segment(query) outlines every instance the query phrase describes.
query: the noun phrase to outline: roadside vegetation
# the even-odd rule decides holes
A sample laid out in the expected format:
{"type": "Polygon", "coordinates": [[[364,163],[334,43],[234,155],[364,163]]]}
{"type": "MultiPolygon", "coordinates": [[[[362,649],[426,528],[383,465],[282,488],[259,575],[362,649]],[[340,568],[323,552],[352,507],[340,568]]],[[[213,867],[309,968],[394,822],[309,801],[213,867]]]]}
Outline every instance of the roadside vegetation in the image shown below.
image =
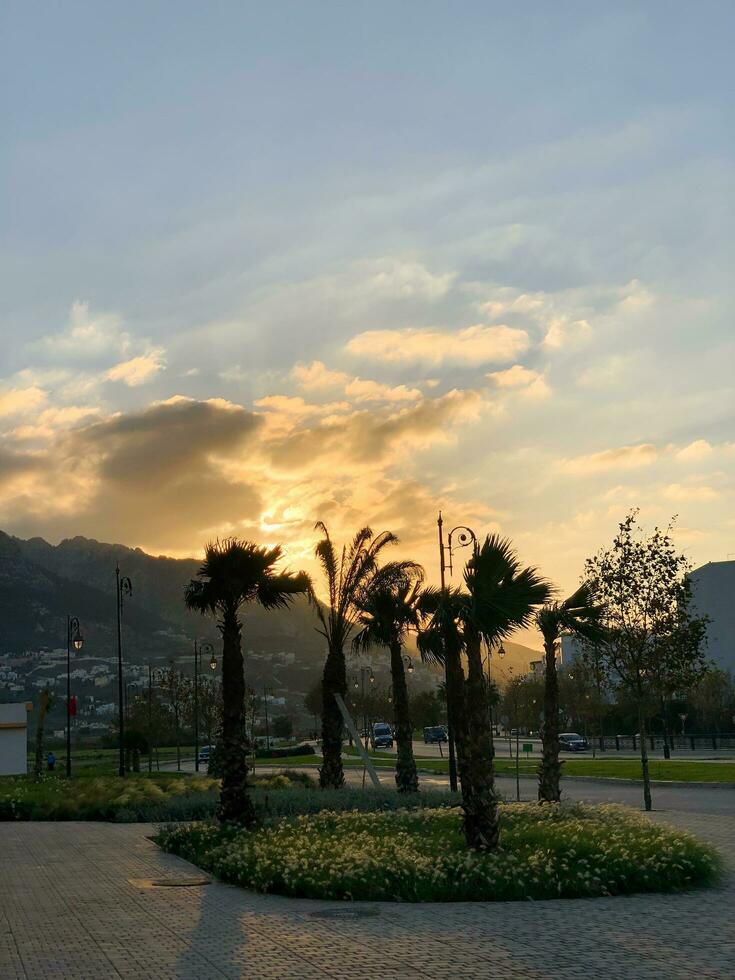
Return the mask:
{"type": "MultiPolygon", "coordinates": [[[[90,775],[69,781],[56,774],[45,774],[37,779],[21,776],[0,777],[0,820],[62,821],[73,820],[123,822],[161,822],[211,819],[216,815],[220,790],[220,780],[208,777],[194,777],[164,773],[149,775],[131,775],[123,781],[115,776],[90,775]]],[[[264,774],[253,779],[253,789],[259,794],[262,810],[264,797],[276,790],[313,787],[313,781],[306,772],[264,774]]],[[[283,812],[293,812],[289,805],[283,812]]]]}

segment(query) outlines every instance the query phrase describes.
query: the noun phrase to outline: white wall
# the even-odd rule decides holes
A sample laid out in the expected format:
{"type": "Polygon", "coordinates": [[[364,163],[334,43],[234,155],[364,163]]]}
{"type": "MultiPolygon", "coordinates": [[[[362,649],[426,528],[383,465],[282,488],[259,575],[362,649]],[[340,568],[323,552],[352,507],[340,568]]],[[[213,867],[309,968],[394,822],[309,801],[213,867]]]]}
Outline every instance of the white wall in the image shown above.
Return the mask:
{"type": "Polygon", "coordinates": [[[25,702],[19,703],[0,704],[0,775],[27,774],[27,711],[25,702]]]}

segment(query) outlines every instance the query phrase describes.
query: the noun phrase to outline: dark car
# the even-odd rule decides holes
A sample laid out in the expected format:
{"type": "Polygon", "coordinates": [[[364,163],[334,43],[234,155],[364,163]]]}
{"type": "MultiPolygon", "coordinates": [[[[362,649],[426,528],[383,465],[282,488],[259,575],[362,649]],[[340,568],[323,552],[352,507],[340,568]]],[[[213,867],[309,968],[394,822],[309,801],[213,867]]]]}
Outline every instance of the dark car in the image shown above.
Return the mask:
{"type": "Polygon", "coordinates": [[[444,727],[440,726],[430,726],[423,729],[423,739],[425,744],[436,744],[448,741],[447,733],[444,727]]]}
{"type": "Polygon", "coordinates": [[[393,748],[393,734],[391,726],[386,723],[375,723],[372,727],[371,744],[373,749],[382,748],[393,748]]]}
{"type": "Polygon", "coordinates": [[[581,751],[585,751],[589,749],[589,745],[587,739],[577,733],[563,733],[559,735],[560,749],[572,752],[581,751]]]}

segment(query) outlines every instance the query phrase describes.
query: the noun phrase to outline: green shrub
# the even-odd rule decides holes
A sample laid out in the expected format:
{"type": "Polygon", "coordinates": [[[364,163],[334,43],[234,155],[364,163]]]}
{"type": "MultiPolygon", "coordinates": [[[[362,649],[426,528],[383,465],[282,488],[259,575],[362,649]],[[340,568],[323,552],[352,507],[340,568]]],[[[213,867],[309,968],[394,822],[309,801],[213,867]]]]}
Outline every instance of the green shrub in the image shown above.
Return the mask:
{"type": "Polygon", "coordinates": [[[399,810],[391,812],[329,812],[274,821],[263,829],[249,832],[207,824],[162,828],[156,839],[164,849],[180,855],[226,881],[264,892],[333,900],[450,901],[546,899],[685,889],[714,881],[722,869],[717,853],[688,834],[654,823],[620,806],[514,804],[501,806],[502,850],[481,854],[466,850],[458,808],[399,810]]]}

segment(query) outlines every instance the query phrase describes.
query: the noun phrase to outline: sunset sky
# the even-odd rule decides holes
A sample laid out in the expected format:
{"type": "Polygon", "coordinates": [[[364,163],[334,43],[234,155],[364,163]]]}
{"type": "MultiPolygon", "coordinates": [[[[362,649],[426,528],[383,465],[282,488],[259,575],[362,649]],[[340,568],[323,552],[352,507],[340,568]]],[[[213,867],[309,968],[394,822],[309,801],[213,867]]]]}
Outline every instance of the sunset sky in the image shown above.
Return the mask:
{"type": "Polygon", "coordinates": [[[0,279],[0,527],[21,536],[89,536],[173,555],[198,555],[206,539],[227,533],[285,546],[291,566],[311,568],[315,519],[325,520],[338,540],[365,523],[399,533],[403,550],[436,570],[436,518],[504,533],[563,590],[576,585],[584,558],[611,538],[617,522],[636,504],[648,526],[679,514],[678,542],[696,564],[735,552],[733,67],[734,5],[730,2],[443,2],[301,3],[71,2],[60,4],[5,3],[0,17],[0,279]]]}

